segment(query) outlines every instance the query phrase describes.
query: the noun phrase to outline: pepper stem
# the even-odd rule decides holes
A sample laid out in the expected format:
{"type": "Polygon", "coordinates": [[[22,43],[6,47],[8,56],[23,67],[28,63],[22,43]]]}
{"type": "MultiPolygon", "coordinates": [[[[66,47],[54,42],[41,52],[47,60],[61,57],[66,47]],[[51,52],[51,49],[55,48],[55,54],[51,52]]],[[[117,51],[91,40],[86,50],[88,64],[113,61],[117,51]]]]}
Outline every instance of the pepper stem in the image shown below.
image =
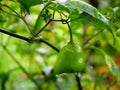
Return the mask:
{"type": "Polygon", "coordinates": [[[73,43],[73,39],[72,32],[71,28],[68,22],[66,20],[66,23],[69,29],[70,35],[70,41],[68,42],[73,43]]]}

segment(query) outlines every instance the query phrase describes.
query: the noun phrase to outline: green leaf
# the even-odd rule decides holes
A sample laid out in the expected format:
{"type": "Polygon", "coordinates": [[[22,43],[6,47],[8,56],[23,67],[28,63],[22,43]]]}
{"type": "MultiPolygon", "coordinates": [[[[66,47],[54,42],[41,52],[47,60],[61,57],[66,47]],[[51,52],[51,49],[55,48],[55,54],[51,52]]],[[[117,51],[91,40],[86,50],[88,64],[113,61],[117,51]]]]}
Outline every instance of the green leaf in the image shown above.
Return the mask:
{"type": "MultiPolygon", "coordinates": [[[[71,20],[70,26],[71,24],[71,28],[73,31],[74,29],[73,34],[75,30],[76,30],[81,27],[79,26],[81,25],[87,20],[83,19],[77,19],[72,21],[71,20]]],[[[74,11],[70,12],[69,18],[72,19],[78,17],[79,17],[79,13],[78,10],[72,10],[74,11]]]]}
{"type": "Polygon", "coordinates": [[[101,21],[105,24],[109,25],[109,21],[95,8],[89,4],[83,1],[72,1],[71,0],[67,1],[64,5],[66,7],[70,10],[77,9],[79,12],[80,10],[87,13],[97,19],[101,21]]]}
{"type": "Polygon", "coordinates": [[[115,35],[112,30],[109,23],[109,20],[104,17],[96,8],[87,3],[83,1],[74,1],[70,0],[68,1],[63,4],[62,5],[67,8],[71,11],[72,10],[78,10],[80,12],[81,11],[85,12],[79,16],[81,17],[79,18],[84,19],[85,19],[91,22],[93,23],[91,24],[95,24],[93,25],[100,29],[106,29],[110,31],[113,36],[114,40],[114,44],[115,42],[115,35]]]}
{"type": "Polygon", "coordinates": [[[49,1],[54,1],[52,0],[17,0],[21,5],[24,9],[26,9],[27,12],[30,13],[29,9],[32,5],[33,6],[40,4],[43,4],[49,1]]]}
{"type": "Polygon", "coordinates": [[[109,68],[111,73],[118,78],[117,79],[117,80],[120,85],[120,74],[119,69],[112,58],[101,49],[96,47],[89,47],[95,50],[96,51],[102,52],[100,53],[104,55],[104,57],[105,61],[109,68]]]}
{"type": "Polygon", "coordinates": [[[88,14],[84,12],[80,14],[78,19],[76,20],[79,20],[84,21],[82,20],[87,21],[88,21],[96,27],[96,28],[101,29],[105,29],[105,28],[109,30],[111,29],[105,24],[104,25],[102,21],[97,19],[98,18],[95,18],[88,14]]]}
{"type": "Polygon", "coordinates": [[[119,85],[120,83],[120,74],[119,69],[112,58],[106,54],[105,57],[106,63],[108,66],[113,75],[117,77],[119,85]]]}

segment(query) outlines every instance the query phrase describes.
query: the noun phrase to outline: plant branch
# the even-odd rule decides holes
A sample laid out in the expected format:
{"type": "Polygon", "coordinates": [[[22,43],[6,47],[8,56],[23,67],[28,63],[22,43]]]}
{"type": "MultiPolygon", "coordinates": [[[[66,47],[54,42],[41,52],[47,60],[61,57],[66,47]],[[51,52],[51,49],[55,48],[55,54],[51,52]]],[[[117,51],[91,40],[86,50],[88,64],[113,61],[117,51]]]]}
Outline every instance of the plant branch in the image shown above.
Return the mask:
{"type": "Polygon", "coordinates": [[[83,90],[81,85],[80,78],[78,74],[75,75],[75,76],[78,86],[78,90],[83,90]]]}
{"type": "Polygon", "coordinates": [[[101,29],[98,33],[92,36],[86,41],[84,43],[82,46],[84,47],[88,42],[96,36],[100,34],[100,33],[104,31],[102,30],[101,29]]]}
{"type": "Polygon", "coordinates": [[[43,12],[49,5],[54,4],[55,3],[51,2],[45,5],[45,6],[40,13],[36,21],[34,29],[36,30],[37,27],[40,19],[43,12]]]}
{"type": "Polygon", "coordinates": [[[113,46],[115,46],[116,42],[116,37],[113,31],[111,30],[113,29],[109,29],[109,30],[113,37],[113,46]]]}
{"type": "Polygon", "coordinates": [[[54,19],[55,15],[55,9],[53,12],[52,19],[54,19]]]}
{"type": "Polygon", "coordinates": [[[32,40],[35,42],[39,42],[37,43],[42,42],[54,49],[55,51],[59,52],[59,49],[57,48],[53,45],[41,38],[37,39],[32,40]]]}
{"type": "Polygon", "coordinates": [[[70,34],[70,42],[73,42],[72,31],[68,21],[63,19],[59,20],[52,20],[50,21],[62,22],[62,24],[67,24],[70,34]]]}
{"type": "Polygon", "coordinates": [[[65,22],[65,20],[61,19],[62,20],[52,19],[52,21],[59,22],[65,22]]]}
{"type": "Polygon", "coordinates": [[[28,23],[27,22],[24,18],[25,17],[20,17],[26,25],[30,33],[30,34],[34,35],[32,30],[28,23]]]}
{"type": "Polygon", "coordinates": [[[15,13],[15,14],[10,13],[6,11],[1,8],[0,9],[2,11],[10,15],[18,17],[23,20],[23,21],[26,25],[31,34],[33,35],[33,34],[32,30],[27,22],[24,18],[24,17],[19,15],[19,13],[18,13],[13,9],[10,7],[6,5],[2,5],[5,7],[6,7],[15,13]]]}
{"type": "Polygon", "coordinates": [[[68,22],[66,20],[66,23],[69,29],[70,35],[70,42],[73,42],[72,31],[70,26],[68,22]]]}
{"type": "Polygon", "coordinates": [[[80,19],[80,17],[76,17],[76,18],[70,20],[67,22],[70,22],[80,19]]]}
{"type": "Polygon", "coordinates": [[[0,8],[1,12],[2,10],[3,12],[13,16],[21,18],[19,17],[21,16],[18,16],[15,14],[10,13],[5,11],[0,8]]]}
{"type": "Polygon", "coordinates": [[[32,41],[28,38],[14,33],[1,29],[0,28],[0,32],[8,35],[19,39],[24,40],[28,42],[30,42],[32,41]]]}
{"type": "Polygon", "coordinates": [[[52,20],[50,20],[43,26],[44,27],[40,29],[39,32],[38,32],[33,36],[35,37],[42,31],[43,31],[52,20]]]}
{"type": "Polygon", "coordinates": [[[26,37],[16,34],[13,33],[2,29],[0,29],[0,33],[1,32],[10,36],[23,40],[31,43],[32,42],[42,42],[46,44],[55,50],[59,52],[59,50],[54,46],[43,39],[42,38],[38,39],[33,39],[33,40],[27,37],[26,37]]]}
{"type": "Polygon", "coordinates": [[[58,49],[54,46],[46,41],[42,39],[41,38],[41,42],[45,43],[46,44],[58,52],[59,52],[59,49],[58,49]]]}
{"type": "Polygon", "coordinates": [[[20,18],[20,15],[13,9],[7,5],[5,3],[4,5],[0,4],[0,5],[8,8],[9,9],[15,13],[13,14],[6,11],[1,8],[0,9],[2,11],[10,15],[15,16],[20,18]]]}
{"type": "Polygon", "coordinates": [[[3,48],[7,53],[14,61],[19,67],[29,78],[39,89],[39,85],[38,84],[33,78],[22,66],[17,60],[10,52],[6,47],[2,45],[3,48]]]}

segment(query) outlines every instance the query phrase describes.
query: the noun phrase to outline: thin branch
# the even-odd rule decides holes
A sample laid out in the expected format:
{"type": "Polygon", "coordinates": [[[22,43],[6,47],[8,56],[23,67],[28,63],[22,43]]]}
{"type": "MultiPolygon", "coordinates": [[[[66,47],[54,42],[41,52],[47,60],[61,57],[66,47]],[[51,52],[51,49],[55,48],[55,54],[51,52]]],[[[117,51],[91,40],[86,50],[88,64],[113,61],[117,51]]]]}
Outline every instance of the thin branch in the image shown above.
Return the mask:
{"type": "Polygon", "coordinates": [[[10,7],[6,5],[3,5],[3,6],[8,8],[16,14],[13,14],[3,10],[1,7],[0,10],[10,15],[18,17],[23,20],[23,21],[26,25],[31,34],[33,35],[33,34],[32,30],[27,22],[24,18],[24,17],[19,15],[19,13],[18,13],[13,9],[10,7]]]}
{"type": "Polygon", "coordinates": [[[33,39],[33,40],[27,37],[22,36],[17,34],[15,34],[11,32],[5,31],[7,30],[0,29],[0,33],[1,32],[10,36],[23,40],[31,43],[32,42],[42,42],[46,44],[55,50],[59,52],[59,50],[51,44],[46,41],[43,39],[42,38],[38,39],[33,39]]]}
{"type": "Polygon", "coordinates": [[[59,49],[57,48],[53,45],[41,38],[37,39],[32,40],[35,42],[39,42],[37,43],[42,42],[54,49],[55,51],[59,52],[59,49]]]}
{"type": "Polygon", "coordinates": [[[68,22],[66,20],[66,23],[69,29],[70,35],[70,42],[73,42],[72,31],[70,26],[68,22]]]}
{"type": "Polygon", "coordinates": [[[29,78],[39,89],[39,85],[38,84],[33,78],[24,68],[23,66],[22,68],[22,66],[17,60],[11,53],[5,46],[1,45],[3,48],[7,53],[14,61],[19,67],[29,78]]]}
{"type": "Polygon", "coordinates": [[[100,33],[104,31],[102,30],[101,29],[98,33],[92,36],[86,41],[84,43],[82,46],[84,47],[88,42],[96,36],[100,34],[100,33]]]}
{"type": "Polygon", "coordinates": [[[55,17],[55,9],[53,12],[52,19],[56,18],[55,17]]]}
{"type": "Polygon", "coordinates": [[[11,37],[7,38],[6,42],[5,42],[4,46],[7,46],[11,38],[9,38],[11,37]]]}
{"type": "Polygon", "coordinates": [[[15,10],[8,6],[9,5],[4,4],[3,6],[7,7],[8,8],[16,14],[16,16],[20,17],[20,16],[15,10]]]}
{"type": "Polygon", "coordinates": [[[67,22],[70,22],[80,19],[80,17],[78,17],[73,19],[72,19],[67,22]]]}
{"type": "Polygon", "coordinates": [[[58,49],[51,44],[46,41],[42,39],[41,38],[41,42],[45,43],[46,44],[58,52],[59,52],[59,49],[58,49]]]}
{"type": "Polygon", "coordinates": [[[62,20],[60,19],[61,20],[56,19],[52,19],[51,21],[60,22],[64,22],[66,20],[62,20]]]}
{"type": "Polygon", "coordinates": [[[50,20],[43,26],[44,27],[40,29],[39,32],[38,32],[33,36],[35,37],[42,31],[43,31],[52,20],[50,20]]]}
{"type": "Polygon", "coordinates": [[[78,86],[78,90],[83,90],[81,85],[80,78],[78,74],[75,75],[75,76],[78,86]]]}
{"type": "Polygon", "coordinates": [[[51,2],[45,5],[45,6],[40,13],[36,21],[34,29],[36,29],[37,25],[38,25],[39,19],[40,19],[43,12],[49,5],[53,4],[55,3],[51,2]]]}
{"type": "Polygon", "coordinates": [[[68,21],[63,19],[59,20],[50,20],[53,21],[58,22],[62,22],[62,24],[67,24],[70,34],[70,42],[73,42],[72,31],[68,21]]]}
{"type": "Polygon", "coordinates": [[[0,10],[3,11],[5,13],[6,13],[13,16],[21,18],[19,17],[21,16],[18,16],[15,14],[10,13],[5,11],[1,9],[0,10]]]}
{"type": "Polygon", "coordinates": [[[60,14],[61,20],[62,18],[63,20],[62,15],[65,17],[67,17],[67,14],[66,16],[63,12],[59,11],[56,11],[60,14]]]}
{"type": "Polygon", "coordinates": [[[28,42],[31,42],[31,40],[27,37],[22,36],[8,31],[1,29],[0,28],[0,32],[8,35],[19,39],[24,40],[28,42]]]}
{"type": "Polygon", "coordinates": [[[32,29],[31,28],[27,22],[24,18],[25,17],[21,17],[21,18],[26,25],[30,33],[30,34],[34,35],[32,29]]]}
{"type": "Polygon", "coordinates": [[[109,30],[113,37],[113,46],[115,46],[116,42],[116,37],[112,29],[109,29],[109,30]]]}

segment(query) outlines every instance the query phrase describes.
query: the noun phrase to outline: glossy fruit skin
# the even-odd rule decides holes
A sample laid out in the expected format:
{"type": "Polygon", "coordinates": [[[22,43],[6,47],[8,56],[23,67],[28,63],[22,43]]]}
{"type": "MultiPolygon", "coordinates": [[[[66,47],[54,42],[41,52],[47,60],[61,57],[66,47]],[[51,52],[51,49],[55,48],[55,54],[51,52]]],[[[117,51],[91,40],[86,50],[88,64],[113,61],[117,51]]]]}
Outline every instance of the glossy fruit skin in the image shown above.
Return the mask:
{"type": "Polygon", "coordinates": [[[54,72],[55,74],[70,73],[80,72],[82,69],[83,71],[83,69],[85,65],[85,59],[84,54],[81,47],[76,45],[77,44],[71,43],[69,43],[60,50],[58,58],[54,67],[54,72]]]}

